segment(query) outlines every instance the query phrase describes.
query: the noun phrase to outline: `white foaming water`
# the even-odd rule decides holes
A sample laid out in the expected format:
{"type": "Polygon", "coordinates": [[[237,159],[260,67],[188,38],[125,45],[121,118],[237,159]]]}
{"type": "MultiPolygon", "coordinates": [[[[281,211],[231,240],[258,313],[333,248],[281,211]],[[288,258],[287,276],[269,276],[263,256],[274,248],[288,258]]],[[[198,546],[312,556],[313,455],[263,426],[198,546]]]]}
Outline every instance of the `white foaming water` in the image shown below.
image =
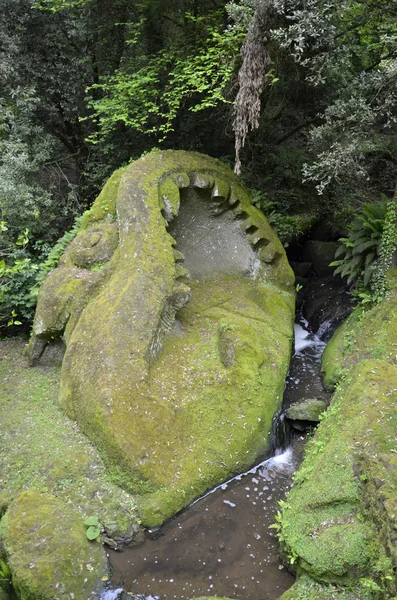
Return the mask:
{"type": "MultiPolygon", "coordinates": [[[[123,588],[119,588],[115,589],[108,589],[102,592],[100,596],[100,600],[117,600],[123,591],[123,588]]],[[[155,596],[149,595],[147,596],[143,594],[129,596],[138,600],[160,600],[160,596],[155,596]]]]}
{"type": "Polygon", "coordinates": [[[219,489],[226,490],[229,484],[235,481],[239,481],[242,477],[258,473],[262,477],[268,479],[267,474],[271,472],[278,472],[293,473],[297,467],[294,464],[292,447],[290,447],[282,453],[276,453],[276,455],[255,466],[251,469],[243,473],[238,474],[229,480],[217,486],[202,496],[196,499],[191,505],[192,506],[203,499],[217,491],[219,489]]]}
{"type": "Polygon", "coordinates": [[[308,327],[308,322],[302,318],[303,326],[297,322],[294,327],[295,341],[295,355],[297,355],[307,348],[312,348],[316,350],[320,355],[326,344],[320,340],[319,336],[311,333],[305,328],[308,327]]]}
{"type": "Polygon", "coordinates": [[[117,599],[123,591],[123,588],[118,588],[116,589],[108,589],[102,592],[100,596],[100,600],[117,600],[117,599]]]}
{"type": "Polygon", "coordinates": [[[260,465],[259,473],[264,479],[268,480],[273,479],[275,472],[282,472],[286,474],[291,474],[295,471],[296,467],[294,460],[293,452],[290,446],[286,451],[280,454],[277,454],[260,465]]]}

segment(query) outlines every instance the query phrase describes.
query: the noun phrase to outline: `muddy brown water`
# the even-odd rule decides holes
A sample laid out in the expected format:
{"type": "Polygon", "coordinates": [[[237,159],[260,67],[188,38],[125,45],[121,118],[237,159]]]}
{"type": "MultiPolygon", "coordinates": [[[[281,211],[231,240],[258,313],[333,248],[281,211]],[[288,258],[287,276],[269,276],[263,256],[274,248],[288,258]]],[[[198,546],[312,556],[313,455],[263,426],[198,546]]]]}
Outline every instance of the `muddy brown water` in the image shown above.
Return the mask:
{"type": "MultiPolygon", "coordinates": [[[[111,595],[114,600],[123,590],[140,600],[183,600],[207,595],[249,600],[275,600],[294,583],[294,577],[282,564],[275,530],[268,527],[274,523],[279,500],[283,498],[291,485],[293,472],[297,469],[301,460],[305,438],[295,434],[286,450],[278,450],[274,456],[217,488],[196,502],[165,526],[156,539],[151,539],[150,532],[143,544],[117,552],[109,550],[109,558],[113,573],[111,595]]],[[[302,321],[295,328],[296,348],[286,386],[285,398],[286,404],[313,397],[324,396],[319,377],[319,362],[324,344],[314,335],[308,332],[306,322],[302,321]]]]}

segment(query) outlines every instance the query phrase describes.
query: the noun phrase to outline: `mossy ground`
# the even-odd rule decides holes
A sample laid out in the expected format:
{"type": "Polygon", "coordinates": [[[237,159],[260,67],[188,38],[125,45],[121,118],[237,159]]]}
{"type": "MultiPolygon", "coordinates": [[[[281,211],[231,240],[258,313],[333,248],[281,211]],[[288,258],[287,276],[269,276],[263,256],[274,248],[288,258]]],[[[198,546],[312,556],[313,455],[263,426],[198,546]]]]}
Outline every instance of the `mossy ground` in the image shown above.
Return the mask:
{"type": "Polygon", "coordinates": [[[26,489],[30,489],[51,494],[66,503],[70,503],[81,515],[82,520],[91,515],[98,515],[114,535],[129,535],[135,519],[135,500],[111,482],[97,451],[79,431],[77,426],[60,411],[58,403],[60,369],[53,367],[43,367],[29,368],[24,353],[24,341],[8,339],[0,342],[0,411],[1,433],[0,462],[0,506],[3,512],[12,499],[26,489]]]}

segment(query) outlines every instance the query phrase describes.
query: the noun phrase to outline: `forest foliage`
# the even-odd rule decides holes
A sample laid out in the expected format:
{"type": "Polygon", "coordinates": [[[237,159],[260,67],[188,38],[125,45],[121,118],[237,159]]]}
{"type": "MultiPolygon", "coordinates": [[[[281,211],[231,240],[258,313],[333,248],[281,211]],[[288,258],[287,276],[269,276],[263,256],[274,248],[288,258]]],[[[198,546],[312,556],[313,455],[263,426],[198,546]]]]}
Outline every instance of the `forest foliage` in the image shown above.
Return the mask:
{"type": "Polygon", "coordinates": [[[396,185],[397,51],[397,0],[244,0],[225,2],[218,0],[37,0],[0,0],[2,27],[0,31],[0,323],[1,332],[31,320],[35,299],[31,292],[55,242],[71,229],[76,217],[88,207],[111,172],[155,147],[195,150],[217,157],[234,166],[236,146],[242,176],[247,185],[256,190],[264,208],[271,207],[275,225],[304,212],[331,215],[344,225],[367,203],[379,203],[382,193],[391,199],[396,185]]]}

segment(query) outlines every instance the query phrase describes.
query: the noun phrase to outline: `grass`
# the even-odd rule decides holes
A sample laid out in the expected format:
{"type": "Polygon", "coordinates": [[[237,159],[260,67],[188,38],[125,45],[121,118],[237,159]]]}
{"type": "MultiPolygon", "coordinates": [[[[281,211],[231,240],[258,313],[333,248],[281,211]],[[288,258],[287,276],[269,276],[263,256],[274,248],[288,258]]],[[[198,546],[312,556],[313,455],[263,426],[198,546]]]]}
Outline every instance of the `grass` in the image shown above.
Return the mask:
{"type": "Polygon", "coordinates": [[[60,369],[52,367],[28,367],[24,354],[24,341],[17,339],[0,341],[0,420],[1,424],[0,441],[0,513],[4,511],[11,500],[27,489],[49,493],[70,504],[85,517],[95,514],[99,516],[102,523],[108,523],[113,536],[129,537],[132,528],[136,526],[135,502],[133,497],[120,489],[110,481],[98,452],[78,429],[76,424],[68,419],[58,407],[58,393],[60,369]]]}

